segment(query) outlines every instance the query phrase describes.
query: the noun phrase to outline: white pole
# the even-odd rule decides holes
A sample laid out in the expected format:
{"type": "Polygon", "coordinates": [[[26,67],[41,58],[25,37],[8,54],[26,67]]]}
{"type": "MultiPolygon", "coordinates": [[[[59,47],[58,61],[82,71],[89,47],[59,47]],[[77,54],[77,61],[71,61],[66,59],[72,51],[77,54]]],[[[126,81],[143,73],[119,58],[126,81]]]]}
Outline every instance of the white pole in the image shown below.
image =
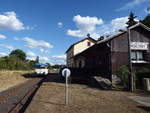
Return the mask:
{"type": "MultiPolygon", "coordinates": [[[[68,105],[68,77],[66,76],[65,79],[66,77],[66,81],[65,94],[65,104],[68,105]]],[[[65,70],[65,75],[66,75],[66,71],[65,70]]]]}

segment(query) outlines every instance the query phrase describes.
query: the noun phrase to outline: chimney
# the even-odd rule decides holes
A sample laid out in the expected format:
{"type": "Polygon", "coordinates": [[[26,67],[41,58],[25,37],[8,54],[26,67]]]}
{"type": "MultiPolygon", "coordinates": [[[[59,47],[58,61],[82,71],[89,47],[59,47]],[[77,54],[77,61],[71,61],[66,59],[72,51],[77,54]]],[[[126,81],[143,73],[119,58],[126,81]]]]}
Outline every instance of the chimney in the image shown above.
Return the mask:
{"type": "Polygon", "coordinates": [[[90,34],[88,32],[87,37],[90,38],[90,34]]]}

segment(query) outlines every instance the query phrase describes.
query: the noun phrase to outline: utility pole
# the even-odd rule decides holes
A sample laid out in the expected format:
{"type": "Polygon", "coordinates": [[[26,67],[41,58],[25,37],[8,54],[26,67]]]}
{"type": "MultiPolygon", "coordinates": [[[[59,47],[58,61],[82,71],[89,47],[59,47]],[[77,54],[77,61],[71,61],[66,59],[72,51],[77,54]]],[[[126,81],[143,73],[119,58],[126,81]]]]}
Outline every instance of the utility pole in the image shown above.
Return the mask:
{"type": "Polygon", "coordinates": [[[129,76],[130,85],[129,86],[131,91],[133,92],[134,90],[134,78],[132,70],[132,65],[131,52],[131,37],[130,28],[127,28],[128,38],[128,47],[129,61],[129,73],[130,71],[129,76]]]}

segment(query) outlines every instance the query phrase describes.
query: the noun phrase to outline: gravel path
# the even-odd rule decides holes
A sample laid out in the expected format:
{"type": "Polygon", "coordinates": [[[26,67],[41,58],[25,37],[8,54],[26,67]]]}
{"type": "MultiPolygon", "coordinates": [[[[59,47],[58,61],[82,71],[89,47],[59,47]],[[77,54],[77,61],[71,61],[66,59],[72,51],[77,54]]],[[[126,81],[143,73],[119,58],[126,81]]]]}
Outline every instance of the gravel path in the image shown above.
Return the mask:
{"type": "Polygon", "coordinates": [[[28,108],[26,109],[26,113],[146,113],[150,112],[147,108],[146,110],[144,106],[133,101],[128,98],[128,96],[134,96],[135,94],[127,92],[119,91],[107,91],[101,90],[94,88],[92,88],[86,85],[74,84],[70,84],[69,87],[69,105],[65,107],[65,100],[64,96],[65,88],[64,90],[65,84],[61,82],[58,75],[51,75],[44,79],[45,80],[42,85],[37,92],[28,108]]]}

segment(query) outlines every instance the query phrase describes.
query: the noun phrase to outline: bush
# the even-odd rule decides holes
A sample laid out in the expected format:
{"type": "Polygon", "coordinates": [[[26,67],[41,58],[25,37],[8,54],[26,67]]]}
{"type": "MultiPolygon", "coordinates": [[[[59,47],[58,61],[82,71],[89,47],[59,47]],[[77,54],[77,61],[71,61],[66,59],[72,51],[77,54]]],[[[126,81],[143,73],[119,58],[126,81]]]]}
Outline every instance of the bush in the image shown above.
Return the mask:
{"type": "Polygon", "coordinates": [[[142,82],[143,84],[143,78],[150,78],[150,69],[144,69],[142,70],[136,71],[136,87],[138,88],[142,88],[143,86],[142,82]]]}
{"type": "Polygon", "coordinates": [[[127,66],[123,65],[121,66],[120,66],[117,72],[122,81],[124,87],[127,88],[128,87],[129,79],[128,74],[129,76],[129,70],[127,66]]]}
{"type": "Polygon", "coordinates": [[[34,63],[32,62],[28,62],[24,61],[19,58],[15,57],[1,57],[0,60],[0,69],[16,70],[30,70],[34,68],[34,63]]]}

